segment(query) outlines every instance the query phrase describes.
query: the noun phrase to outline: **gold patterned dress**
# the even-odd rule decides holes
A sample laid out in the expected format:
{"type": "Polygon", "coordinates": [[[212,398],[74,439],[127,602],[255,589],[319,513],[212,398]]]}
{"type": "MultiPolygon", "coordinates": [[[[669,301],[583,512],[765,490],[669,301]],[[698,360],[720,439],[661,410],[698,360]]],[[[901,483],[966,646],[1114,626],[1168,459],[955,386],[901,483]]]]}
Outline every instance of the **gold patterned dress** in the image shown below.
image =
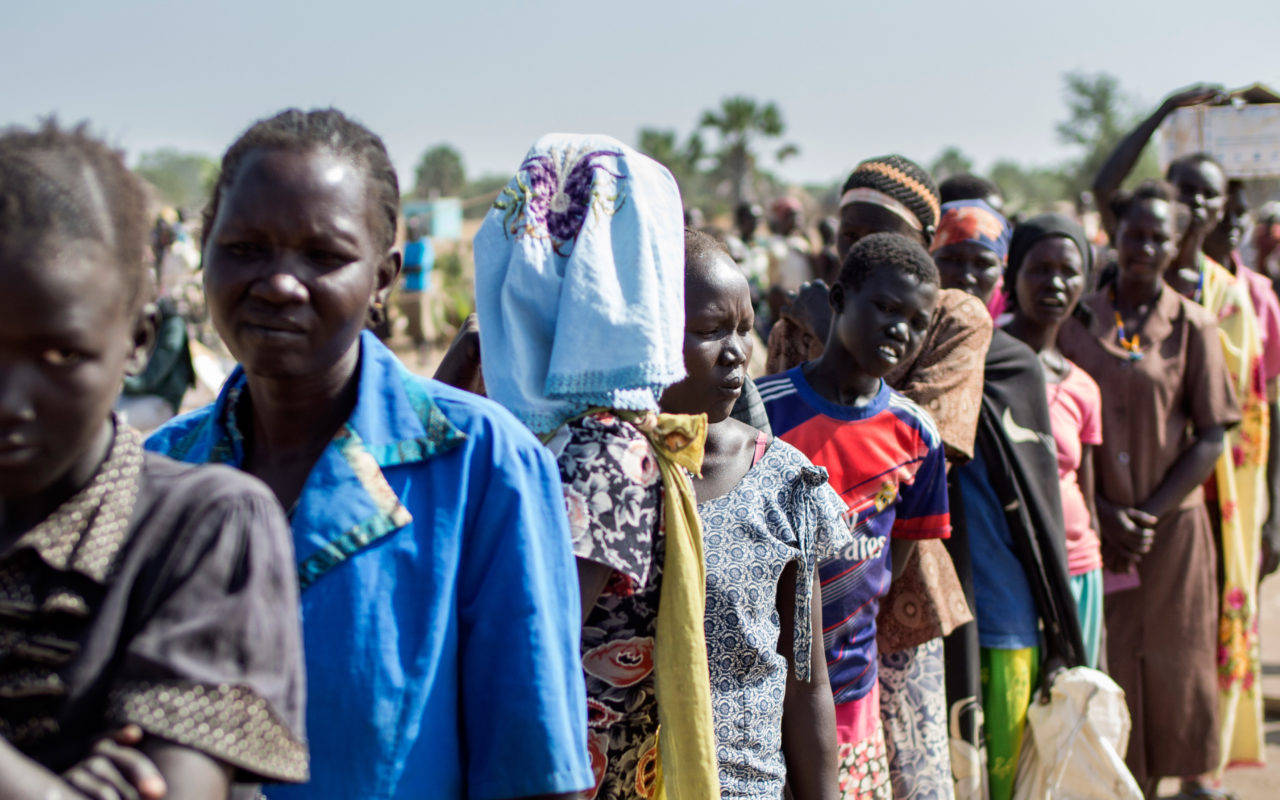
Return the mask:
{"type": "Polygon", "coordinates": [[[1218,772],[1232,764],[1261,762],[1264,748],[1260,688],[1260,657],[1257,631],[1258,613],[1258,577],[1261,528],[1268,512],[1266,478],[1270,420],[1261,365],[1262,349],[1261,332],[1246,284],[1212,259],[1203,258],[1201,304],[1217,317],[1225,361],[1242,413],[1242,423],[1228,432],[1226,447],[1215,468],[1211,488],[1216,488],[1217,510],[1222,587],[1218,658],[1221,746],[1218,772]]]}

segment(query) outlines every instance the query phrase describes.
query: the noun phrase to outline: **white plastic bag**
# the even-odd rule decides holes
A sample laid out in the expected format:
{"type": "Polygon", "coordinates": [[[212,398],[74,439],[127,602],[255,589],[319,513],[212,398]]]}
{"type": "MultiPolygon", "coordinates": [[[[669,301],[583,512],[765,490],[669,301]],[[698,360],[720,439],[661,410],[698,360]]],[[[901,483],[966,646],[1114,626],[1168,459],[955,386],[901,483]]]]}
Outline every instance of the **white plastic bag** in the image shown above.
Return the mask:
{"type": "Polygon", "coordinates": [[[1029,710],[1015,785],[1014,800],[1143,800],[1142,792],[1124,763],[1131,723],[1122,689],[1103,673],[1083,666],[1062,671],[1054,680],[1048,705],[1039,702],[1039,691],[1029,710]]]}

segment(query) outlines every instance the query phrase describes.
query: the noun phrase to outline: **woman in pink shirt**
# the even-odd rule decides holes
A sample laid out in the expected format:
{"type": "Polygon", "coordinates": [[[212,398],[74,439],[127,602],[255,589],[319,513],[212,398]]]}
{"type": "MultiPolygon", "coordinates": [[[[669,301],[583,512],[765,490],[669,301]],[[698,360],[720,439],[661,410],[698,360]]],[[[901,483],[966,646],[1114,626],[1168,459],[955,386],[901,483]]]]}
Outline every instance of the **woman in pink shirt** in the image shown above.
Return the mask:
{"type": "Polygon", "coordinates": [[[1067,562],[1089,664],[1098,667],[1104,636],[1103,614],[1102,557],[1095,519],[1092,447],[1102,442],[1101,399],[1097,382],[1061,354],[1056,343],[1059,328],[1073,312],[1086,286],[1091,252],[1083,229],[1075,221],[1057,214],[1045,214],[1020,223],[1013,234],[1005,280],[1014,317],[1005,330],[1035,350],[1044,369],[1051,422],[1056,445],[1066,537],[1067,562]]]}

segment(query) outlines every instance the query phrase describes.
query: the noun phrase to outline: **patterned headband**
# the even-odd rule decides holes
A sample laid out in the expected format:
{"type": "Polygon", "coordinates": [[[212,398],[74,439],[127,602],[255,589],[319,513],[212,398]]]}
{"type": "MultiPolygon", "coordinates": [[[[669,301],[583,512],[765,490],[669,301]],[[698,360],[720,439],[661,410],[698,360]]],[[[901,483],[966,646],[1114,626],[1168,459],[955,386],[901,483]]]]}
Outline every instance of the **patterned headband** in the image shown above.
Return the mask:
{"type": "Polygon", "coordinates": [[[908,173],[891,164],[880,161],[872,160],[864,162],[858,166],[856,170],[878,173],[888,178],[914,194],[927,205],[932,214],[935,221],[939,218],[941,202],[936,192],[908,173]]]}
{"type": "Polygon", "coordinates": [[[917,231],[923,231],[923,225],[917,216],[906,206],[896,199],[884,193],[874,189],[862,187],[849,189],[841,197],[839,205],[841,209],[850,204],[857,202],[870,204],[879,206],[888,210],[901,218],[917,231]]]}
{"type": "Polygon", "coordinates": [[[943,247],[960,242],[972,241],[994,252],[1001,261],[1005,261],[1008,255],[1012,231],[1012,227],[1004,216],[982,200],[959,200],[945,203],[930,252],[935,252],[943,247]]]}

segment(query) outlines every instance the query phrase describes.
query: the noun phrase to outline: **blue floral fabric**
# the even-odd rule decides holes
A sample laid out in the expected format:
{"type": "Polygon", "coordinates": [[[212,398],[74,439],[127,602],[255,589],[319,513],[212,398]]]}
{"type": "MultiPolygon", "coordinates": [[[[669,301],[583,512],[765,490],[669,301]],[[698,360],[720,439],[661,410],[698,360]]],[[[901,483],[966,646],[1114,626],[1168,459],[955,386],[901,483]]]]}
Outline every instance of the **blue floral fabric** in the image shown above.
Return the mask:
{"type": "Polygon", "coordinates": [[[707,575],[706,637],[710,664],[714,720],[723,800],[775,800],[782,796],[786,773],[781,744],[781,728],[788,662],[777,650],[780,628],[777,601],[778,581],[788,564],[797,563],[793,658],[798,678],[809,679],[812,585],[818,562],[851,544],[851,534],[843,519],[845,504],[828,485],[826,471],[815,466],[794,447],[774,439],[763,456],[730,493],[698,505],[703,527],[707,575]]]}
{"type": "Polygon", "coordinates": [[[881,708],[894,800],[953,800],[955,795],[950,758],[942,639],[938,638],[916,647],[894,653],[881,653],[879,676],[881,708]]]}

